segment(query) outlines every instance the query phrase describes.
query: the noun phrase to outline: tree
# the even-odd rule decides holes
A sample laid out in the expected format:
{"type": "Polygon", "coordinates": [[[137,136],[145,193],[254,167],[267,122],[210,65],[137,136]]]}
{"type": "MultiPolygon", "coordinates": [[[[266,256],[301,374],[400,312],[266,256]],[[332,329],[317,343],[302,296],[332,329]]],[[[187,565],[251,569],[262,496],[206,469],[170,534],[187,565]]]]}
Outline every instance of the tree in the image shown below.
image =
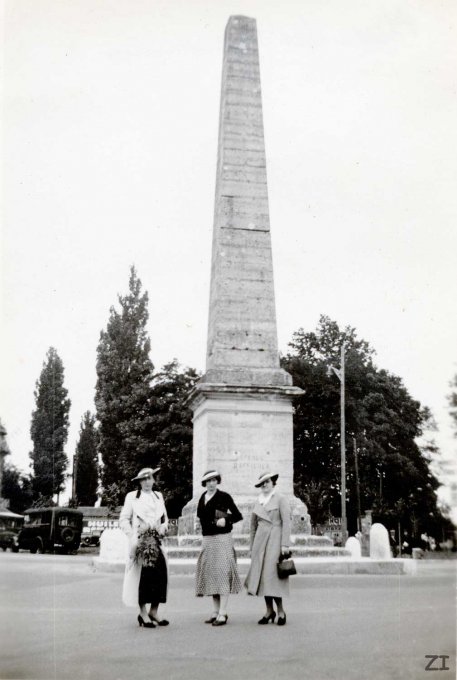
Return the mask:
{"type": "Polygon", "coordinates": [[[457,436],[457,373],[452,380],[451,385],[452,391],[448,398],[450,406],[450,413],[452,418],[454,422],[455,432],[455,436],[457,436]]]}
{"type": "Polygon", "coordinates": [[[111,306],[107,329],[102,331],[97,350],[97,377],[95,401],[100,440],[99,448],[102,459],[102,486],[108,490],[111,504],[119,504],[131,485],[130,481],[145,461],[150,461],[151,426],[151,386],[153,374],[153,365],[149,357],[150,342],[146,329],[148,317],[148,294],[141,291],[142,285],[133,266],[130,271],[129,292],[126,296],[118,296],[120,311],[111,306]]]}
{"type": "Polygon", "coordinates": [[[152,426],[155,436],[150,449],[151,459],[160,466],[159,483],[167,502],[167,509],[170,517],[179,517],[183,506],[192,497],[192,446],[193,432],[191,411],[185,402],[191,390],[199,379],[197,372],[190,368],[182,370],[175,358],[173,361],[165,365],[160,372],[154,375],[152,392],[153,412],[152,426]]]}
{"type": "Polygon", "coordinates": [[[95,418],[88,410],[82,417],[78,442],[76,448],[74,467],[74,489],[75,499],[79,505],[88,506],[93,506],[97,499],[98,479],[99,475],[98,456],[98,434],[96,426],[95,418]]]}
{"type": "Polygon", "coordinates": [[[15,465],[8,464],[4,466],[2,481],[2,487],[0,495],[4,498],[9,500],[9,507],[11,511],[21,514],[32,505],[33,497],[32,481],[30,475],[26,475],[19,471],[15,465]]]}
{"type": "Polygon", "coordinates": [[[358,339],[355,329],[348,327],[341,331],[336,322],[322,315],[315,332],[296,331],[290,344],[291,351],[282,361],[282,365],[293,377],[295,383],[306,391],[296,402],[294,426],[295,471],[296,491],[308,504],[313,521],[318,522],[330,514],[340,515],[340,383],[336,377],[328,374],[328,365],[339,366],[341,345],[345,342],[346,414],[348,518],[354,529],[356,512],[353,437],[357,443],[362,509],[372,509],[375,517],[388,523],[400,520],[413,525],[410,509],[414,507],[414,517],[424,530],[436,523],[437,504],[436,489],[440,485],[429,469],[430,454],[437,451],[433,441],[421,450],[416,440],[434,425],[430,412],[410,396],[399,377],[376,367],[373,361],[374,351],[366,341],[358,339]]]}
{"type": "Polygon", "coordinates": [[[55,349],[51,347],[48,351],[34,394],[36,407],[32,414],[31,431],[31,436],[33,443],[33,450],[30,454],[33,464],[33,488],[36,495],[51,500],[54,494],[59,494],[65,487],[65,473],[68,461],[64,448],[68,436],[70,401],[67,390],[64,386],[64,370],[62,362],[55,349]]]}

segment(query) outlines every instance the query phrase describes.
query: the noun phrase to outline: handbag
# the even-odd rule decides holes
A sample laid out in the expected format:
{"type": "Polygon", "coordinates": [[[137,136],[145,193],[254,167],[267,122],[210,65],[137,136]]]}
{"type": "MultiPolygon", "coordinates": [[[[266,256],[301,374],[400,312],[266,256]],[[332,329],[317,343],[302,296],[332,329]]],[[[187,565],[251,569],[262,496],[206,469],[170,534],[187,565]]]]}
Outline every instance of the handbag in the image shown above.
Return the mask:
{"type": "Polygon", "coordinates": [[[218,519],[225,519],[226,523],[224,528],[230,528],[230,530],[232,526],[231,517],[231,513],[225,512],[221,510],[217,509],[215,509],[215,523],[216,523],[218,519]]]}
{"type": "Polygon", "coordinates": [[[295,565],[293,560],[290,556],[290,552],[287,558],[280,556],[277,565],[277,573],[279,579],[284,579],[288,577],[297,573],[295,565]]]}

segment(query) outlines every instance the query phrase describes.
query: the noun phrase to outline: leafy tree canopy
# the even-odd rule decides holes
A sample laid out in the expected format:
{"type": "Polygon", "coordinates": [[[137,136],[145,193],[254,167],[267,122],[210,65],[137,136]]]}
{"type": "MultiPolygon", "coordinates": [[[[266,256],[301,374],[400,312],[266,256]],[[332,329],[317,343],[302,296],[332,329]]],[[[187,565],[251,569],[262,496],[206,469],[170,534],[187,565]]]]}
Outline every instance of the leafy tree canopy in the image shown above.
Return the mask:
{"type": "Polygon", "coordinates": [[[455,436],[457,436],[457,375],[455,375],[451,383],[452,391],[449,396],[450,412],[452,418],[454,422],[455,432],[455,436]]]}
{"type": "Polygon", "coordinates": [[[167,500],[168,513],[172,517],[178,517],[185,503],[192,497],[192,413],[185,403],[190,392],[200,377],[193,368],[181,369],[176,358],[154,375],[152,397],[154,412],[152,424],[155,436],[150,449],[149,457],[144,460],[151,465],[160,465],[159,484],[167,500]]]}
{"type": "Polygon", "coordinates": [[[399,377],[376,367],[373,360],[374,351],[367,342],[358,338],[355,329],[350,327],[340,330],[337,323],[322,315],[316,331],[307,333],[301,329],[294,334],[290,346],[291,350],[282,361],[283,366],[293,377],[294,383],[306,391],[295,403],[294,436],[296,491],[308,504],[313,522],[324,522],[329,514],[340,516],[340,381],[328,368],[332,365],[339,368],[341,347],[345,342],[345,396],[348,517],[354,526],[356,513],[356,488],[353,438],[356,442],[360,482],[361,510],[373,509],[374,515],[387,523],[401,520],[414,525],[410,508],[430,532],[440,519],[436,503],[436,489],[440,485],[429,469],[429,455],[437,450],[432,441],[423,451],[417,443],[418,438],[434,426],[430,412],[410,396],[399,377]]]}
{"type": "Polygon", "coordinates": [[[114,508],[123,502],[124,496],[132,487],[131,480],[142,467],[160,467],[159,484],[165,496],[170,516],[177,517],[192,491],[192,414],[185,402],[189,393],[199,377],[193,368],[184,369],[174,360],[155,373],[150,356],[150,343],[146,328],[148,317],[148,298],[133,267],[130,272],[128,295],[119,297],[120,309],[111,308],[106,330],[101,333],[97,354],[96,410],[99,423],[99,448],[102,458],[103,503],[114,508]]]}
{"type": "Polygon", "coordinates": [[[32,481],[30,475],[26,475],[19,471],[16,466],[9,463],[5,465],[3,472],[1,495],[4,498],[9,500],[9,509],[13,512],[21,514],[33,504],[33,496],[32,481]]]}

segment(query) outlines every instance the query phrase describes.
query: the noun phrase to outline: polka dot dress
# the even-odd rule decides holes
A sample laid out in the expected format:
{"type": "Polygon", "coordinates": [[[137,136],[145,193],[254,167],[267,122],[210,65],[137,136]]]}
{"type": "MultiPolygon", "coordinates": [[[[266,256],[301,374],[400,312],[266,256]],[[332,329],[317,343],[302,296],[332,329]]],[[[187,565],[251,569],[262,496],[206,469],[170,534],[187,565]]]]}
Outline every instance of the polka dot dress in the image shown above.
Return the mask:
{"type": "Polygon", "coordinates": [[[237,568],[236,555],[232,540],[232,535],[230,533],[224,534],[203,536],[202,549],[197,561],[196,582],[196,596],[211,595],[226,595],[239,593],[242,587],[237,568]]]}

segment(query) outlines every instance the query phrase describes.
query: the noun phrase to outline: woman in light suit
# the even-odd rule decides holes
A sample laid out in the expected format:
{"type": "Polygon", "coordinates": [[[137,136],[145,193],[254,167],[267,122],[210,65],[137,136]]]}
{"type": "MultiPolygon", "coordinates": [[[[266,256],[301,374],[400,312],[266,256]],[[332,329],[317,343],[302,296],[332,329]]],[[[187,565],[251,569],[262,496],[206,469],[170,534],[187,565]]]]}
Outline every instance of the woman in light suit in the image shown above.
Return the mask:
{"type": "Polygon", "coordinates": [[[264,596],[266,607],[266,614],[257,622],[262,625],[270,622],[274,623],[276,615],[273,605],[273,600],[276,604],[278,616],[277,624],[281,626],[286,624],[286,614],[283,607],[283,597],[289,595],[289,586],[288,579],[279,579],[277,572],[277,565],[280,555],[289,554],[290,532],[290,507],[286,497],[276,492],[275,486],[279,475],[266,472],[261,475],[254,487],[262,489],[251,514],[251,563],[245,584],[249,595],[264,596]]]}
{"type": "Polygon", "coordinates": [[[162,494],[153,490],[154,480],[154,475],[160,469],[143,468],[132,481],[139,482],[138,490],[127,493],[119,521],[120,528],[129,536],[129,559],[126,566],[123,587],[123,602],[128,606],[139,606],[138,625],[153,629],[156,625],[163,626],[168,625],[169,621],[159,618],[158,612],[159,603],[166,603],[168,578],[166,559],[161,548],[156,563],[152,566],[147,566],[135,559],[136,549],[141,532],[148,528],[155,529],[161,536],[165,535],[168,529],[168,518],[162,494]],[[146,604],[150,605],[149,611],[146,604]]]}

